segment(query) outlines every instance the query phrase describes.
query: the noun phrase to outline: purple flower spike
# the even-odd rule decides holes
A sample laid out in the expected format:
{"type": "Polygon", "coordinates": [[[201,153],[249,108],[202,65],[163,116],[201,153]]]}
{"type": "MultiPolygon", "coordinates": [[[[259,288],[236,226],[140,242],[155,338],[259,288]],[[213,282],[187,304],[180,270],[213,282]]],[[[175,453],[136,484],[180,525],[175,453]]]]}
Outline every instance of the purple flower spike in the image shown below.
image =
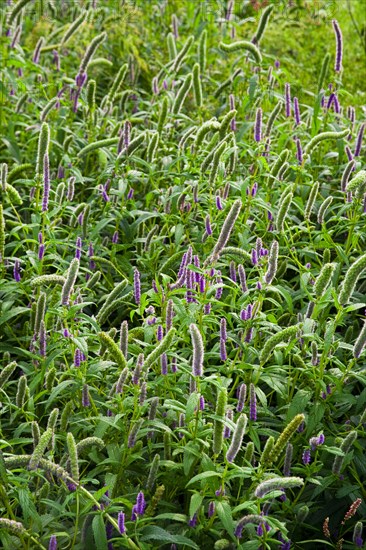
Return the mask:
{"type": "Polygon", "coordinates": [[[57,540],[55,535],[52,535],[50,538],[49,543],[48,550],[57,550],[57,540]]]}
{"type": "Polygon", "coordinates": [[[341,72],[342,68],[343,46],[342,33],[338,23],[337,20],[333,19],[332,23],[336,38],[336,52],[335,65],[334,69],[337,73],[341,72]]]}
{"type": "Polygon", "coordinates": [[[20,264],[19,260],[16,259],[14,264],[13,273],[14,279],[16,282],[20,282],[21,278],[20,273],[20,264]]]}
{"type": "Polygon", "coordinates": [[[163,338],[163,329],[162,325],[158,325],[157,330],[157,341],[160,342],[163,338]]]}
{"type": "Polygon", "coordinates": [[[168,374],[168,364],[167,357],[166,353],[163,353],[161,357],[161,374],[164,376],[168,374]]]}
{"type": "Polygon", "coordinates": [[[254,129],[254,138],[256,142],[260,142],[262,137],[261,131],[262,123],[262,109],[258,108],[256,112],[256,117],[254,129]]]}
{"type": "Polygon", "coordinates": [[[195,527],[197,523],[197,513],[195,513],[193,517],[189,520],[188,525],[191,527],[195,527]]]}
{"type": "Polygon", "coordinates": [[[116,230],[113,235],[112,238],[112,242],[113,244],[117,244],[119,239],[119,235],[117,230],[116,230]]]}
{"type": "Polygon", "coordinates": [[[203,396],[201,395],[199,399],[199,410],[203,411],[205,407],[205,401],[203,396]]]}
{"type": "Polygon", "coordinates": [[[205,228],[207,235],[212,235],[212,230],[210,222],[210,217],[208,214],[205,219],[205,228]]]}
{"type": "Polygon", "coordinates": [[[256,196],[258,190],[258,186],[257,182],[255,182],[252,187],[251,192],[251,196],[254,197],[256,196]]]}
{"type": "Polygon", "coordinates": [[[136,513],[141,516],[143,515],[146,507],[146,502],[144,497],[144,493],[142,491],[138,493],[136,501],[136,513]]]}
{"type": "Polygon", "coordinates": [[[79,348],[76,348],[74,355],[74,363],[75,367],[80,367],[81,359],[81,350],[80,352],[79,348]]]}
{"type": "Polygon", "coordinates": [[[215,512],[215,503],[214,501],[210,501],[208,508],[208,516],[209,518],[213,516],[215,512]]]}
{"type": "Polygon", "coordinates": [[[44,256],[45,249],[45,245],[44,244],[40,244],[38,252],[38,257],[39,261],[42,261],[44,256]]]}
{"type": "Polygon", "coordinates": [[[298,98],[296,97],[295,96],[293,100],[294,104],[294,114],[295,122],[297,126],[301,124],[300,112],[298,98]]]}
{"type": "Polygon", "coordinates": [[[362,144],[363,136],[366,125],[364,122],[360,127],[357,137],[356,142],[355,152],[354,155],[355,157],[360,156],[362,144]]]}
{"type": "Polygon", "coordinates": [[[156,77],[154,77],[152,81],[152,90],[154,95],[157,95],[159,93],[158,82],[158,78],[156,77]]]}
{"type": "Polygon", "coordinates": [[[256,396],[254,384],[250,384],[250,403],[249,407],[250,411],[249,416],[250,420],[255,421],[257,420],[257,409],[256,396]]]}
{"type": "Polygon", "coordinates": [[[50,188],[49,162],[49,158],[47,153],[45,153],[43,161],[43,177],[44,183],[43,190],[42,211],[43,212],[47,211],[48,209],[48,204],[50,188]]]}
{"type": "Polygon", "coordinates": [[[227,357],[226,346],[227,335],[226,330],[226,319],[222,317],[220,324],[220,358],[222,361],[226,361],[227,357]]]}
{"type": "Polygon", "coordinates": [[[171,371],[173,374],[177,372],[178,368],[177,370],[177,358],[175,357],[173,357],[171,364],[171,371]]]}
{"type": "Polygon", "coordinates": [[[245,383],[242,383],[239,387],[238,397],[237,410],[238,412],[242,412],[244,408],[244,405],[246,397],[247,388],[245,383]]]}
{"type": "Polygon", "coordinates": [[[258,263],[258,257],[257,252],[255,248],[253,248],[251,254],[251,260],[253,265],[257,265],[258,263]]]}
{"type": "Polygon", "coordinates": [[[135,268],[134,273],[134,295],[136,304],[139,305],[141,300],[141,295],[140,278],[140,274],[137,268],[135,268]]]}
{"type": "Polygon", "coordinates": [[[302,148],[301,144],[300,139],[297,138],[296,140],[296,144],[297,152],[296,154],[299,165],[301,165],[303,161],[303,155],[302,148]]]}
{"type": "Polygon", "coordinates": [[[311,454],[310,449],[305,449],[302,456],[302,461],[304,465],[308,465],[311,461],[311,454]]]}
{"type": "Polygon", "coordinates": [[[75,259],[76,257],[79,261],[81,257],[82,247],[82,241],[80,237],[77,237],[76,244],[75,259]]]}
{"type": "Polygon", "coordinates": [[[88,407],[90,406],[90,402],[88,385],[86,384],[84,384],[82,391],[82,406],[84,407],[88,407]]]}
{"type": "Polygon", "coordinates": [[[220,194],[219,196],[217,193],[216,198],[216,206],[218,210],[223,210],[223,206],[222,206],[220,194]]]}
{"type": "Polygon", "coordinates": [[[285,85],[285,108],[286,116],[287,118],[291,116],[291,90],[290,85],[291,84],[287,83],[285,85]]]}
{"type": "Polygon", "coordinates": [[[125,523],[125,516],[124,512],[119,512],[118,517],[118,528],[121,535],[122,535],[126,532],[125,523]]]}
{"type": "Polygon", "coordinates": [[[131,200],[133,198],[134,194],[134,189],[132,188],[131,187],[127,195],[127,200],[131,200]]]}
{"type": "Polygon", "coordinates": [[[281,61],[277,60],[275,62],[275,67],[278,69],[280,66],[280,62],[281,61]]]}
{"type": "Polygon", "coordinates": [[[102,188],[101,188],[103,200],[106,202],[109,202],[110,200],[110,199],[107,192],[106,186],[102,186],[102,188]]]}

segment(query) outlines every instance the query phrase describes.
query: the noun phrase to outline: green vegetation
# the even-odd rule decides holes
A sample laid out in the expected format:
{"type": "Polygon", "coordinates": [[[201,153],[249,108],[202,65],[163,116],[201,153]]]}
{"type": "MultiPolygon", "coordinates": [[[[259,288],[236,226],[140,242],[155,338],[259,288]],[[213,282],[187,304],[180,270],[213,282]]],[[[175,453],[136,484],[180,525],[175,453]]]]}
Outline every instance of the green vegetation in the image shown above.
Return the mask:
{"type": "Polygon", "coordinates": [[[235,2],[179,0],[141,2],[18,0],[1,7],[0,173],[0,546],[6,550],[218,549],[351,549],[363,546],[366,488],[366,256],[365,57],[364,2],[291,0],[235,2]]]}

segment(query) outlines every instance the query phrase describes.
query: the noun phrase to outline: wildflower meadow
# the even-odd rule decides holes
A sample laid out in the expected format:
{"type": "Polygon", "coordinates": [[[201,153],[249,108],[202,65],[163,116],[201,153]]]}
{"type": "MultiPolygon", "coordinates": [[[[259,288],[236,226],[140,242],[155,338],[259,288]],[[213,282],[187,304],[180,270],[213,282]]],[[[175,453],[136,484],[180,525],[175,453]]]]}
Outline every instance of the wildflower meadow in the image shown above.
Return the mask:
{"type": "Polygon", "coordinates": [[[0,13],[0,547],[6,550],[150,550],[364,549],[363,523],[366,513],[366,23],[361,0],[331,2],[300,0],[68,0],[2,0],[0,13]]]}

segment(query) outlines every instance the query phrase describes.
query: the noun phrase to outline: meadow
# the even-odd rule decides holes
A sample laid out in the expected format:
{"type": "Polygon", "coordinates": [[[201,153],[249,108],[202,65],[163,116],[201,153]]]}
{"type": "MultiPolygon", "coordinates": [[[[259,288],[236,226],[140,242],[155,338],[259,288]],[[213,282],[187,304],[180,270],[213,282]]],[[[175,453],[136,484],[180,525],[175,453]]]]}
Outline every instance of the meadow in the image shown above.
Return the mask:
{"type": "Polygon", "coordinates": [[[366,24],[362,1],[254,0],[85,1],[17,0],[1,6],[0,163],[0,546],[6,550],[149,550],[363,549],[363,519],[366,515],[366,121],[366,24]]]}

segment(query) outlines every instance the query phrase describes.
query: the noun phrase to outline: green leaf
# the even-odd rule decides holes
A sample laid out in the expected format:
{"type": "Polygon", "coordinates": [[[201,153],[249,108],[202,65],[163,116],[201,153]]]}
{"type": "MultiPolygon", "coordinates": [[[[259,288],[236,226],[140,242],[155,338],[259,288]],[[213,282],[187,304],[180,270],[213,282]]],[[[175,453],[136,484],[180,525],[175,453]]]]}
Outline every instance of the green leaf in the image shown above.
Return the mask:
{"type": "Polygon", "coordinates": [[[102,514],[98,514],[93,518],[92,525],[94,539],[96,546],[96,550],[107,550],[108,545],[105,526],[102,514]]]}
{"type": "Polygon", "coordinates": [[[201,505],[204,498],[204,496],[198,493],[194,493],[191,497],[189,509],[189,515],[191,519],[194,515],[199,509],[201,505]]]}
{"type": "Polygon", "coordinates": [[[193,418],[195,409],[198,407],[198,403],[199,397],[197,393],[193,392],[189,397],[187,402],[186,409],[185,418],[186,416],[186,423],[188,424],[189,421],[193,418]]]}
{"type": "Polygon", "coordinates": [[[234,525],[233,521],[231,508],[229,503],[221,501],[216,501],[216,511],[223,525],[230,536],[234,539],[234,525]]]}
{"type": "Polygon", "coordinates": [[[307,390],[299,390],[295,395],[291,402],[291,403],[287,412],[286,419],[286,424],[295,416],[300,413],[303,413],[309,403],[312,393],[311,391],[307,390]]]}
{"type": "Polygon", "coordinates": [[[199,548],[196,543],[195,543],[186,537],[181,535],[174,535],[163,529],[157,526],[149,526],[142,529],[142,534],[140,538],[142,542],[153,540],[159,541],[166,544],[170,543],[171,544],[184,545],[190,548],[195,548],[193,549],[199,550],[199,548]]]}
{"type": "Polygon", "coordinates": [[[4,324],[6,322],[12,318],[22,313],[27,312],[29,316],[30,312],[30,309],[26,307],[14,307],[2,314],[0,318],[0,325],[4,324]]]}
{"type": "Polygon", "coordinates": [[[221,474],[217,472],[211,471],[207,471],[196,475],[187,483],[186,487],[198,481],[202,481],[201,480],[213,477],[220,477],[221,479],[221,474]]]}

